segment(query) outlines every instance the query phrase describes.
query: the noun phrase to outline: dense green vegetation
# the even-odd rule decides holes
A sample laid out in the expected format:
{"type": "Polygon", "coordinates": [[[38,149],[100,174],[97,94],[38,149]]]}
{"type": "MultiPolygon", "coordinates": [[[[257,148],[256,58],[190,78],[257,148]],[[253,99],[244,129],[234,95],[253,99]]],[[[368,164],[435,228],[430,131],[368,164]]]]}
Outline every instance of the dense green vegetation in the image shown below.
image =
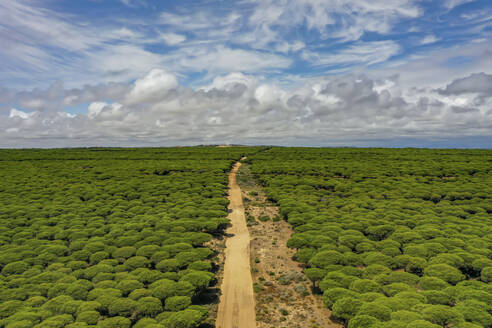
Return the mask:
{"type": "Polygon", "coordinates": [[[199,147],[166,149],[114,149],[0,150],[0,327],[12,328],[31,327],[158,327],[195,328],[208,316],[202,294],[214,282],[214,252],[203,245],[221,232],[227,223],[227,177],[233,163],[243,156],[259,150],[255,148],[226,148],[199,147]]]}
{"type": "Polygon", "coordinates": [[[297,249],[296,259],[305,264],[305,273],[313,282],[313,288],[322,293],[324,302],[332,311],[332,316],[350,328],[417,328],[448,327],[465,328],[492,327],[492,151],[483,150],[353,149],[317,149],[273,148],[249,157],[253,172],[265,187],[265,191],[271,200],[279,204],[281,214],[293,227],[295,232],[287,246],[297,249]]]}

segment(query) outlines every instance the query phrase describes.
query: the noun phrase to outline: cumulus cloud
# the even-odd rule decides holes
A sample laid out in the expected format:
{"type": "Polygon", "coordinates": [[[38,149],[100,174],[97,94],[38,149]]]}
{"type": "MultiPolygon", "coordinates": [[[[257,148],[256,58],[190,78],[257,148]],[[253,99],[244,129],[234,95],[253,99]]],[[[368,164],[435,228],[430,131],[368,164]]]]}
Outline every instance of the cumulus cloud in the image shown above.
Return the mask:
{"type": "Polygon", "coordinates": [[[165,96],[168,91],[177,87],[178,83],[176,77],[172,74],[160,69],[153,69],[143,78],[136,80],[132,89],[126,98],[126,102],[131,105],[134,104],[145,103],[150,102],[165,96]]]}
{"type": "Polygon", "coordinates": [[[477,93],[492,97],[492,75],[483,73],[478,73],[476,74],[471,74],[470,76],[458,79],[447,85],[445,89],[440,90],[440,93],[446,95],[458,95],[470,93],[477,93]]]}
{"type": "Polygon", "coordinates": [[[27,113],[26,112],[13,108],[10,111],[9,118],[15,118],[17,117],[23,119],[28,119],[36,113],[37,112],[27,113]]]}
{"type": "MultiPolygon", "coordinates": [[[[492,137],[492,99],[479,95],[490,94],[490,75],[481,73],[452,81],[440,89],[402,87],[396,76],[375,78],[365,75],[348,75],[311,79],[295,88],[241,73],[233,73],[215,78],[210,84],[195,88],[179,85],[174,75],[162,69],[155,69],[125,88],[118,84],[98,88],[89,86],[80,89],[60,91],[60,108],[69,98],[76,102],[91,99],[87,114],[69,115],[65,112],[44,110],[32,112],[12,108],[0,121],[0,147],[33,146],[150,145],[181,145],[215,143],[334,145],[341,144],[359,144],[372,140],[407,138],[436,138],[460,136],[479,136],[492,137]],[[107,101],[108,94],[97,93],[96,88],[112,94],[112,102],[107,101]]],[[[37,90],[37,98],[44,90],[37,90]]]]}

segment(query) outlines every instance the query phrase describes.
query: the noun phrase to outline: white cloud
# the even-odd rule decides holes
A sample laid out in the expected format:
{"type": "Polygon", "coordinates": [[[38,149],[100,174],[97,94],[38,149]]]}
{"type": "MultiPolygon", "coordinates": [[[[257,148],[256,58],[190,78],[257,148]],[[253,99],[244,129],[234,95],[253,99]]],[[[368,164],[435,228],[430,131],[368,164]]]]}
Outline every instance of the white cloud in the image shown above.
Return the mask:
{"type": "MultiPolygon", "coordinates": [[[[162,70],[153,70],[132,85],[128,94],[116,92],[117,85],[62,91],[60,102],[69,97],[88,97],[97,98],[89,104],[87,115],[65,115],[59,112],[41,111],[34,114],[12,109],[7,118],[0,120],[0,147],[21,146],[150,145],[202,144],[207,143],[316,144],[332,145],[341,144],[355,144],[376,139],[393,140],[400,138],[447,138],[466,136],[492,137],[492,98],[489,94],[491,75],[482,73],[443,83],[440,89],[403,87],[396,76],[375,79],[362,75],[335,76],[309,80],[295,88],[287,88],[273,81],[260,81],[255,77],[236,72],[218,77],[207,87],[193,89],[178,85],[173,75],[162,70]],[[110,92],[115,99],[111,103],[106,101],[110,92]],[[97,95],[94,89],[106,90],[97,95]]],[[[41,97],[47,90],[36,90],[35,97],[41,97]]]]}
{"type": "Polygon", "coordinates": [[[147,4],[145,0],[120,0],[121,2],[122,3],[128,7],[132,8],[136,8],[140,6],[148,7],[147,6],[147,4]]]}
{"type": "Polygon", "coordinates": [[[13,118],[17,117],[23,119],[28,119],[33,116],[36,112],[28,113],[25,112],[14,108],[13,107],[10,111],[9,118],[13,118]]]}
{"type": "Polygon", "coordinates": [[[132,45],[112,45],[106,47],[102,50],[89,55],[89,65],[95,74],[99,76],[100,81],[110,82],[111,81],[120,82],[127,81],[142,75],[153,67],[161,66],[165,58],[158,54],[145,50],[138,46],[132,45]]]}
{"type": "Polygon", "coordinates": [[[186,36],[181,34],[173,33],[164,33],[160,35],[166,44],[171,45],[176,45],[181,43],[185,41],[186,40],[186,36]]]}
{"type": "MultiPolygon", "coordinates": [[[[116,103],[109,104],[105,102],[92,102],[88,107],[88,112],[87,117],[90,119],[100,119],[98,120],[104,119],[109,120],[107,119],[117,120],[123,118],[126,113],[121,109],[123,109],[123,105],[116,103]]],[[[68,118],[72,118],[75,116],[68,116],[68,118]]]]}
{"type": "Polygon", "coordinates": [[[218,73],[229,72],[236,70],[249,73],[273,70],[281,68],[286,68],[291,65],[292,60],[286,57],[265,52],[240,49],[233,49],[219,45],[218,47],[208,48],[199,47],[186,49],[186,55],[184,55],[178,60],[179,66],[196,71],[203,71],[205,67],[210,72],[218,73]]]}
{"type": "Polygon", "coordinates": [[[435,43],[441,40],[434,35],[428,35],[424,37],[420,42],[421,45],[425,45],[435,43]]]}
{"type": "Polygon", "coordinates": [[[214,78],[211,84],[198,89],[208,91],[215,89],[229,91],[237,85],[243,85],[249,88],[253,87],[258,82],[256,78],[250,75],[246,75],[238,72],[234,72],[226,75],[220,75],[214,78]]]}
{"type": "Polygon", "coordinates": [[[445,0],[443,3],[444,7],[450,10],[454,8],[462,5],[468,3],[476,1],[474,0],[445,0]]]}
{"type": "Polygon", "coordinates": [[[335,37],[346,41],[359,39],[365,31],[372,32],[386,33],[390,32],[393,25],[401,18],[414,18],[420,15],[421,11],[413,0],[395,0],[391,1],[379,0],[368,1],[362,0],[273,0],[250,0],[257,5],[249,20],[249,24],[256,29],[257,43],[266,37],[268,41],[272,41],[279,35],[274,32],[274,28],[280,26],[291,30],[304,24],[308,29],[318,31],[323,38],[335,37]]]}
{"type": "Polygon", "coordinates": [[[161,69],[153,69],[144,77],[135,81],[134,85],[127,97],[126,102],[129,104],[145,103],[159,98],[165,96],[168,91],[177,87],[178,83],[175,76],[161,69]]]}
{"type": "Polygon", "coordinates": [[[365,65],[365,66],[387,61],[391,57],[398,54],[402,48],[394,41],[375,41],[373,42],[359,42],[336,52],[327,53],[304,51],[303,58],[316,66],[356,65],[365,65]]]}

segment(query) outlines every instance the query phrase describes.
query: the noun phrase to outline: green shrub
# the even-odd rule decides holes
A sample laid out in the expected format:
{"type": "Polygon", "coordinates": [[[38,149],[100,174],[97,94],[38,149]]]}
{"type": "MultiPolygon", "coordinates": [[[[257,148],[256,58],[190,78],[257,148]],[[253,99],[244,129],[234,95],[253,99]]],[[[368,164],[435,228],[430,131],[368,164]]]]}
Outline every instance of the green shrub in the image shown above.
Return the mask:
{"type": "Polygon", "coordinates": [[[140,289],[136,289],[129,294],[128,297],[134,300],[137,300],[143,297],[149,296],[153,293],[149,290],[144,288],[138,288],[140,289]]]}
{"type": "Polygon", "coordinates": [[[429,290],[427,291],[423,291],[422,294],[426,297],[427,303],[432,304],[434,304],[451,305],[452,299],[449,295],[442,291],[433,290],[429,290]]]}
{"type": "Polygon", "coordinates": [[[181,311],[171,314],[166,321],[167,326],[170,328],[194,328],[198,326],[205,318],[202,312],[196,310],[190,309],[185,310],[181,311]]]}
{"type": "Polygon", "coordinates": [[[367,279],[361,279],[352,282],[349,289],[359,293],[378,292],[380,291],[381,287],[379,284],[371,280],[367,279]]]}
{"type": "Polygon", "coordinates": [[[490,267],[486,267],[481,270],[481,280],[484,282],[488,283],[492,282],[492,266],[490,267]]]}
{"type": "Polygon", "coordinates": [[[488,327],[492,326],[492,315],[487,311],[490,311],[490,304],[489,304],[475,300],[465,300],[457,303],[454,309],[463,315],[464,319],[466,320],[484,327],[488,327]]]}
{"type": "Polygon", "coordinates": [[[381,321],[386,321],[390,320],[391,315],[392,311],[389,307],[372,303],[364,303],[359,309],[357,313],[357,315],[366,315],[371,316],[381,321]]]}
{"type": "Polygon", "coordinates": [[[400,310],[392,313],[391,314],[391,320],[401,321],[407,323],[422,319],[422,317],[420,314],[406,310],[400,310]]]}
{"type": "Polygon", "coordinates": [[[162,279],[162,280],[157,281],[150,285],[151,292],[152,296],[153,296],[163,301],[167,298],[173,296],[175,296],[177,292],[177,283],[171,280],[166,279],[162,279]]]}
{"type": "Polygon", "coordinates": [[[389,320],[389,321],[381,323],[375,327],[379,328],[406,328],[407,326],[407,322],[395,320],[389,320]]]}
{"type": "Polygon", "coordinates": [[[36,328],[63,328],[67,326],[69,324],[73,322],[73,318],[71,315],[67,314],[62,314],[64,315],[58,315],[50,317],[46,319],[39,324],[33,327],[36,328]]]}
{"type": "Polygon", "coordinates": [[[187,296],[172,296],[174,297],[170,297],[165,300],[165,308],[166,310],[175,312],[183,310],[188,307],[191,303],[191,298],[187,296]]]}
{"type": "Polygon", "coordinates": [[[363,270],[362,275],[364,278],[369,279],[373,278],[378,275],[383,274],[388,274],[393,271],[386,266],[377,264],[373,264],[368,266],[363,270]]]}
{"type": "Polygon", "coordinates": [[[423,309],[421,313],[424,319],[440,326],[445,327],[449,325],[455,325],[460,322],[465,321],[463,315],[455,309],[448,306],[440,305],[428,305],[423,309]]]}
{"type": "Polygon", "coordinates": [[[152,262],[156,264],[165,259],[167,259],[171,256],[170,255],[167,251],[157,251],[153,253],[150,258],[152,262]]]}
{"type": "Polygon", "coordinates": [[[131,321],[128,319],[123,317],[117,316],[118,317],[109,318],[99,321],[98,325],[96,326],[103,328],[129,328],[131,325],[131,321]]]}
{"type": "Polygon", "coordinates": [[[419,287],[424,290],[442,290],[450,286],[447,282],[443,280],[436,277],[427,277],[425,276],[420,279],[419,283],[419,287]]]}
{"type": "Polygon", "coordinates": [[[424,274],[431,277],[436,277],[445,281],[452,284],[455,284],[465,279],[465,276],[457,269],[446,264],[436,264],[434,265],[430,265],[424,269],[424,274]]]}
{"type": "Polygon", "coordinates": [[[65,304],[69,303],[74,300],[73,299],[72,297],[65,295],[60,295],[48,301],[44,304],[43,303],[42,308],[51,312],[55,314],[63,314],[63,308],[65,304]]]}
{"type": "Polygon", "coordinates": [[[442,326],[437,325],[425,320],[417,320],[413,321],[407,325],[407,328],[441,328],[442,326]]]}
{"type": "Polygon", "coordinates": [[[179,264],[177,260],[175,259],[165,259],[156,264],[156,269],[161,271],[164,272],[173,271],[177,271],[179,268],[179,264]]]}
{"type": "Polygon", "coordinates": [[[117,282],[116,288],[122,291],[123,295],[127,295],[131,292],[137,289],[143,288],[144,284],[137,280],[133,280],[127,279],[129,280],[123,280],[118,283],[117,282]]]}
{"type": "Polygon", "coordinates": [[[150,326],[151,327],[156,324],[157,324],[157,321],[155,319],[149,318],[142,318],[132,327],[135,328],[146,328],[150,326]]]}
{"type": "Polygon", "coordinates": [[[145,257],[141,256],[135,256],[127,259],[124,263],[125,268],[128,270],[133,270],[139,268],[144,268],[149,266],[150,265],[150,261],[145,257]]]}
{"type": "Polygon", "coordinates": [[[122,296],[122,294],[121,290],[112,288],[95,288],[88,293],[87,300],[92,301],[90,300],[95,300],[100,297],[103,296],[108,296],[116,298],[118,298],[122,296]]]}
{"type": "Polygon", "coordinates": [[[135,255],[137,250],[136,249],[135,247],[130,246],[126,246],[117,249],[112,252],[112,257],[115,258],[121,258],[126,259],[131,257],[135,255]]]}
{"type": "Polygon", "coordinates": [[[346,297],[337,300],[333,305],[332,309],[332,313],[335,318],[341,319],[347,322],[357,314],[363,303],[359,300],[355,298],[346,297]]]}
{"type": "Polygon", "coordinates": [[[332,308],[333,304],[339,299],[344,298],[357,298],[358,296],[359,295],[355,292],[344,288],[335,288],[327,290],[323,293],[323,299],[324,303],[328,308],[332,308]]]}
{"type": "Polygon", "coordinates": [[[47,300],[47,298],[42,296],[32,296],[24,302],[25,304],[26,305],[30,307],[39,307],[43,305],[47,300]]]}
{"type": "Polygon", "coordinates": [[[135,301],[131,299],[127,298],[117,298],[109,305],[108,310],[110,315],[113,316],[117,316],[130,317],[137,309],[138,303],[135,301]]]}
{"type": "Polygon", "coordinates": [[[377,319],[369,315],[360,315],[358,314],[350,320],[348,324],[348,328],[372,328],[379,327],[380,321],[377,319]]]}
{"type": "Polygon", "coordinates": [[[107,252],[103,251],[98,251],[100,252],[93,253],[89,258],[91,264],[96,264],[105,259],[109,258],[109,254],[107,252]]]}
{"type": "Polygon", "coordinates": [[[150,259],[154,253],[158,252],[160,250],[160,246],[156,245],[146,245],[141,247],[137,250],[136,255],[139,256],[146,257],[150,259]]]}
{"type": "Polygon", "coordinates": [[[203,289],[209,286],[213,276],[211,273],[202,271],[196,271],[187,274],[183,276],[180,280],[180,281],[189,283],[198,289],[203,289]]]}
{"type": "Polygon", "coordinates": [[[399,293],[407,291],[414,291],[415,289],[404,283],[393,283],[382,287],[383,292],[388,296],[393,296],[399,293]]]}
{"type": "Polygon", "coordinates": [[[328,266],[329,265],[336,264],[340,264],[343,260],[343,255],[340,253],[332,250],[328,250],[326,251],[322,251],[317,253],[309,260],[309,264],[312,266],[320,268],[324,268],[328,266]]]}
{"type": "Polygon", "coordinates": [[[187,268],[191,270],[202,271],[210,271],[212,268],[212,264],[211,266],[210,262],[202,261],[196,261],[191,263],[190,263],[187,268]]]}
{"type": "Polygon", "coordinates": [[[2,274],[6,275],[21,274],[29,269],[30,267],[29,263],[28,263],[24,261],[15,261],[17,262],[12,262],[5,265],[2,270],[2,274]]]}
{"type": "MultiPolygon", "coordinates": [[[[162,305],[161,301],[157,298],[153,297],[142,297],[138,299],[137,304],[137,312],[142,315],[149,316],[154,316],[162,312],[162,305]]],[[[167,300],[166,298],[166,305],[168,300],[172,298],[168,298],[167,300]]]]}
{"type": "Polygon", "coordinates": [[[76,321],[83,322],[84,322],[90,325],[96,325],[99,320],[100,316],[99,312],[95,311],[96,310],[93,310],[89,311],[84,311],[77,314],[77,318],[76,321]]]}

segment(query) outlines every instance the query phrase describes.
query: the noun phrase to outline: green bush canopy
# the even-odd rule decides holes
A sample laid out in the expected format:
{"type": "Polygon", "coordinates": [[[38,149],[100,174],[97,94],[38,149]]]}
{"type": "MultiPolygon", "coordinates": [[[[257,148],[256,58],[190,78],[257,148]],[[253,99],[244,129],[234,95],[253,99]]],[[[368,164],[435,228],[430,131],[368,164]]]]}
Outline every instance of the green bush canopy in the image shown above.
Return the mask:
{"type": "Polygon", "coordinates": [[[326,306],[331,308],[333,317],[349,327],[492,327],[492,224],[492,150],[372,149],[272,148],[247,157],[253,173],[263,186],[268,198],[277,204],[284,219],[291,224],[295,232],[286,245],[297,251],[295,258],[306,266],[305,273],[322,294],[326,306]]]}
{"type": "Polygon", "coordinates": [[[492,150],[364,149],[283,148],[277,147],[183,147],[179,148],[112,148],[0,150],[0,327],[198,327],[208,318],[208,308],[204,294],[216,281],[213,271],[217,259],[207,243],[222,233],[227,224],[227,197],[228,175],[234,163],[245,155],[254,177],[263,187],[268,199],[278,205],[282,217],[292,226],[294,233],[287,246],[296,250],[295,259],[305,267],[305,272],[334,318],[348,327],[419,327],[492,327],[492,150]]]}
{"type": "Polygon", "coordinates": [[[84,327],[89,326],[112,327],[198,327],[207,317],[208,308],[192,304],[201,301],[200,296],[215,280],[213,272],[214,252],[204,245],[216,234],[220,234],[227,224],[227,197],[228,175],[233,164],[242,157],[261,150],[261,148],[243,148],[187,147],[159,149],[130,149],[108,148],[35,150],[0,150],[0,327],[84,327]]]}

